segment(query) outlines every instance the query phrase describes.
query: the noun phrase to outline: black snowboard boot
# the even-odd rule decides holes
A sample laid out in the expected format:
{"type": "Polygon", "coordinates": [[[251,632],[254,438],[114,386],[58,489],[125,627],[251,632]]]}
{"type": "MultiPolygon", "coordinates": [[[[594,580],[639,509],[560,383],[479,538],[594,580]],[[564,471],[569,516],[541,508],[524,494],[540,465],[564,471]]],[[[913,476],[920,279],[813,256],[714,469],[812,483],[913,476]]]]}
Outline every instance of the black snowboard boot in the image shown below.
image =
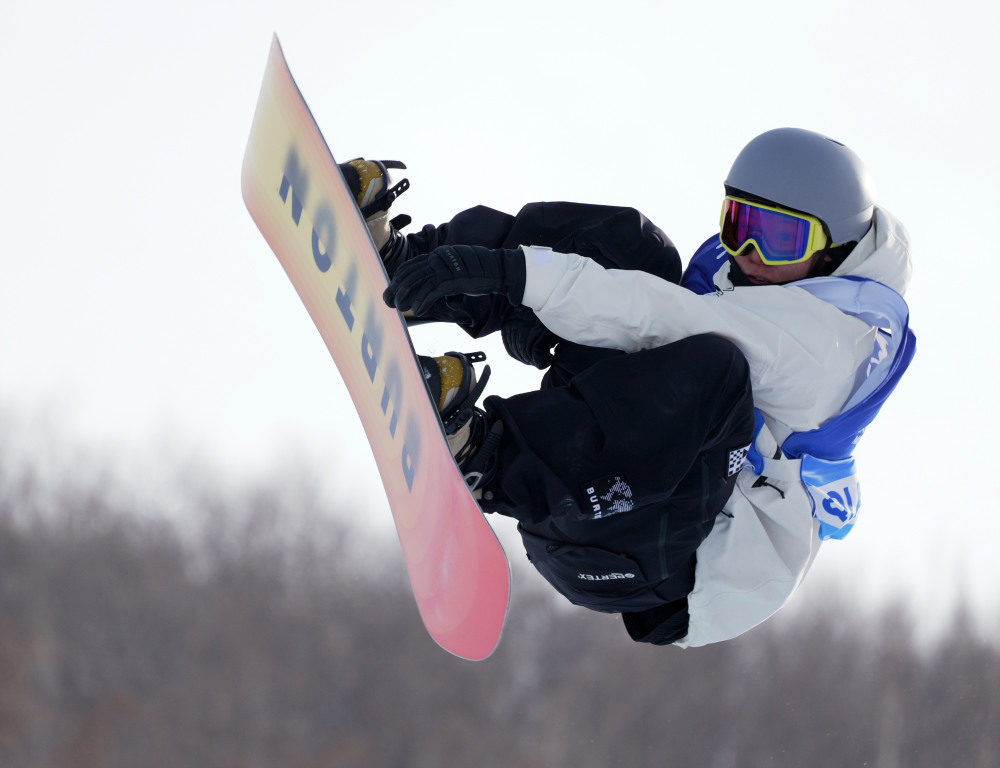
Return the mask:
{"type": "Polygon", "coordinates": [[[406,239],[398,232],[412,221],[409,216],[400,215],[390,220],[388,211],[394,200],[409,188],[409,181],[405,178],[394,186],[390,187],[389,169],[406,169],[405,165],[398,161],[371,161],[360,158],[338,165],[366,221],[369,232],[390,276],[394,273],[396,267],[404,261],[408,250],[406,239]]]}
{"type": "Polygon", "coordinates": [[[499,421],[491,424],[485,411],[475,405],[490,376],[490,366],[484,367],[482,379],[478,381],[472,363],[485,361],[486,357],[482,352],[465,354],[456,352],[450,352],[435,358],[420,355],[419,360],[433,401],[438,409],[452,454],[476,498],[480,498],[482,488],[492,480],[496,469],[495,455],[502,433],[502,425],[499,421]]]}

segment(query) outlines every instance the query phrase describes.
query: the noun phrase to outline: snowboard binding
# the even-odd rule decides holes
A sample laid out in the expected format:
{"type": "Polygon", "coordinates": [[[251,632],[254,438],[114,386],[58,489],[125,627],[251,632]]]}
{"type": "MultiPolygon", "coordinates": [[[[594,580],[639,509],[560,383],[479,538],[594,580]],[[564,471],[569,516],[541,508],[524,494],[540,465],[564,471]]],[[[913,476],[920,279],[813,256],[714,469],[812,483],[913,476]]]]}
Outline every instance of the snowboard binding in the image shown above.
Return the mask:
{"type": "Polygon", "coordinates": [[[483,352],[467,353],[449,352],[434,359],[423,355],[418,358],[432,399],[438,410],[452,454],[471,490],[478,491],[494,477],[496,465],[494,457],[502,435],[503,427],[500,421],[490,424],[488,414],[475,405],[491,375],[489,366],[484,367],[482,377],[478,381],[472,363],[485,361],[486,356],[483,352]]]}
{"type": "Polygon", "coordinates": [[[357,158],[339,166],[350,190],[354,195],[363,216],[366,220],[377,213],[387,212],[395,199],[409,188],[409,181],[405,178],[393,187],[387,186],[392,182],[387,169],[406,169],[405,164],[396,160],[374,161],[357,158]]]}
{"type": "Polygon", "coordinates": [[[398,170],[407,168],[403,162],[393,160],[375,161],[357,158],[339,165],[342,175],[360,210],[381,258],[391,276],[398,265],[405,261],[408,250],[406,239],[398,232],[413,221],[408,215],[402,214],[389,220],[388,211],[395,200],[410,187],[409,180],[405,178],[390,188],[391,180],[388,169],[398,170]]]}

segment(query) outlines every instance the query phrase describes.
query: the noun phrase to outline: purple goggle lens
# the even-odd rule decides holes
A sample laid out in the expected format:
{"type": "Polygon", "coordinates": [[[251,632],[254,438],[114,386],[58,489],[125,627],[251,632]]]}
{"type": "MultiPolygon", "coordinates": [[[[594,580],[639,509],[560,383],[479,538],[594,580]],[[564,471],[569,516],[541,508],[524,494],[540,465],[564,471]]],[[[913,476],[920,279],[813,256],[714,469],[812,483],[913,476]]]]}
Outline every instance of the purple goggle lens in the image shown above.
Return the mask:
{"type": "Polygon", "coordinates": [[[725,198],[720,236],[723,244],[732,252],[739,253],[751,239],[757,248],[763,262],[774,264],[786,264],[806,260],[811,254],[810,243],[813,225],[806,219],[732,199],[725,198]]]}

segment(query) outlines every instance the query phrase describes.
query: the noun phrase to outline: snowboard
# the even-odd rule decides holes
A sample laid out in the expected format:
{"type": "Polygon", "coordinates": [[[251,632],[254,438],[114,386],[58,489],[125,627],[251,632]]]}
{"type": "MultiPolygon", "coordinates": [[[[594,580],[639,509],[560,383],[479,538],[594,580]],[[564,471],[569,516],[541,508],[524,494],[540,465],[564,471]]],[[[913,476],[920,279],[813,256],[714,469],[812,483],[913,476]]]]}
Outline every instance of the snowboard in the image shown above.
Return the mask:
{"type": "MultiPolygon", "coordinates": [[[[388,278],[356,204],[319,129],[290,72],[276,35],[271,46],[242,167],[242,194],[250,214],[289,277],[319,331],[347,387],[370,444],[389,503],[418,609],[429,634],[443,649],[468,660],[486,659],[498,645],[508,609],[510,585],[509,565],[497,537],[472,496],[448,448],[444,432],[422,376],[404,319],[381,300],[388,278]]],[[[342,451],[354,451],[356,446],[344,445],[342,451]]]]}

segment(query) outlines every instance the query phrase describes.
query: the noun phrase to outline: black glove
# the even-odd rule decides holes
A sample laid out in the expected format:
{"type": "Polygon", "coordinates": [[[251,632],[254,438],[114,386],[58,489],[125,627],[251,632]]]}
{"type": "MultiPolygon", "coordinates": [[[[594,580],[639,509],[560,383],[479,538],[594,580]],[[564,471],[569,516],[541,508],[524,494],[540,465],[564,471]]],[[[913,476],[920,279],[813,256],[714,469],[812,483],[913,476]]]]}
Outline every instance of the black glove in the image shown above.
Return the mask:
{"type": "Polygon", "coordinates": [[[455,295],[470,295],[505,294],[512,304],[519,305],[523,297],[526,275],[525,259],[521,250],[503,249],[495,250],[479,246],[441,246],[425,255],[417,256],[402,264],[396,271],[383,297],[386,304],[401,311],[411,310],[418,317],[425,313],[433,303],[442,298],[455,295]]]}
{"type": "Polygon", "coordinates": [[[544,369],[551,365],[553,357],[551,353],[552,348],[561,339],[546,328],[530,308],[518,306],[506,315],[501,327],[501,333],[504,346],[510,356],[526,364],[544,369]]]}

